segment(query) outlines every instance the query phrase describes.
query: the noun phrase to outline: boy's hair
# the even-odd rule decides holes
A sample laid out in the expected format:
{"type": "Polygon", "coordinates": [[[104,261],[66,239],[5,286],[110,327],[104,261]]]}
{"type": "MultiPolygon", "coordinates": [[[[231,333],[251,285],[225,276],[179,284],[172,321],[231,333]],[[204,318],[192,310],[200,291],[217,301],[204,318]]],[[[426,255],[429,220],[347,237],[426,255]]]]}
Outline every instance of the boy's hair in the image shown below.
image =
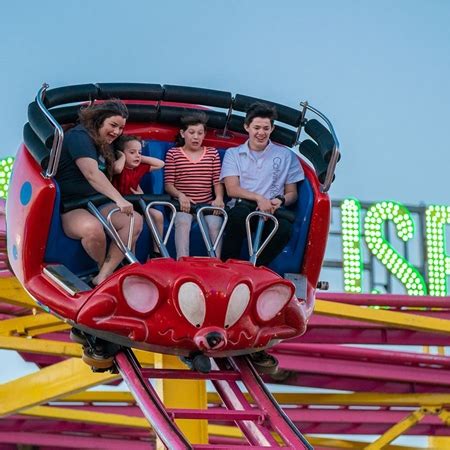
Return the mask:
{"type": "MultiPolygon", "coordinates": [[[[208,116],[202,112],[195,112],[193,113],[188,113],[182,116],[180,120],[181,124],[181,130],[186,131],[189,126],[198,125],[200,124],[204,126],[205,132],[207,128],[206,124],[208,120],[208,116]]],[[[181,134],[182,133],[178,133],[175,139],[175,143],[176,147],[180,147],[184,145],[185,141],[181,134]]]]}
{"type": "Polygon", "coordinates": [[[114,147],[115,151],[123,151],[126,143],[129,142],[134,141],[138,141],[143,147],[143,141],[139,136],[133,135],[121,135],[114,143],[114,147]]]}
{"type": "Polygon", "coordinates": [[[277,112],[275,107],[264,103],[257,102],[250,105],[247,111],[244,121],[245,125],[249,126],[253,119],[258,118],[256,117],[263,118],[269,118],[272,126],[277,118],[277,112]]]}

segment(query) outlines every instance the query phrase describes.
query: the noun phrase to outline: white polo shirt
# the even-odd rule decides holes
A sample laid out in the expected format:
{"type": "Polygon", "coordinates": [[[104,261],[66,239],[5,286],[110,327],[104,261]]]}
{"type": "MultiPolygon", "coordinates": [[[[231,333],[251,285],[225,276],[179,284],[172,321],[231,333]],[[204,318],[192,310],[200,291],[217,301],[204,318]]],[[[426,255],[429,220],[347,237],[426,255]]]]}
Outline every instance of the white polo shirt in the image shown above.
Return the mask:
{"type": "Polygon", "coordinates": [[[222,182],[225,177],[232,176],[239,176],[240,188],[262,195],[268,199],[274,198],[275,196],[284,194],[284,188],[286,184],[296,183],[304,178],[304,172],[299,160],[295,153],[288,148],[281,146],[270,141],[267,146],[263,151],[253,151],[248,148],[248,141],[237,147],[228,149],[225,153],[222,165],[220,179],[222,182]]]}

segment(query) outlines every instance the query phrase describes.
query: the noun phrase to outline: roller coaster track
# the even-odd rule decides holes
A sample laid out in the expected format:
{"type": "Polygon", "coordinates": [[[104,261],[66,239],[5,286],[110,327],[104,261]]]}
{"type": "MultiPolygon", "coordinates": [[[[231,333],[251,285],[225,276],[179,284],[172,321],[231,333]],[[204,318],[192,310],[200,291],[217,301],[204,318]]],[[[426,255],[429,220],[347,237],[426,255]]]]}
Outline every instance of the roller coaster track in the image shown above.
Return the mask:
{"type": "Polygon", "coordinates": [[[241,448],[280,448],[271,431],[277,433],[283,447],[298,449],[312,449],[312,447],[280,407],[246,357],[237,357],[216,361],[216,369],[207,374],[202,374],[188,370],[143,369],[131,350],[128,349],[118,354],[115,359],[119,371],[147,419],[160,439],[166,447],[173,450],[219,448],[217,445],[191,445],[174,422],[177,418],[231,422],[235,422],[247,439],[248,445],[241,448]],[[211,410],[175,410],[167,411],[149,380],[158,378],[191,379],[203,378],[211,381],[222,399],[224,408],[211,410]],[[238,384],[239,380],[257,404],[256,408],[250,404],[238,384]]]}
{"type": "Polygon", "coordinates": [[[174,369],[155,364],[157,356],[147,352],[126,350],[117,355],[116,364],[120,373],[92,373],[81,360],[81,347],[68,341],[68,325],[39,309],[8,271],[4,254],[5,244],[0,228],[0,349],[19,352],[22,358],[38,365],[38,370],[0,383],[0,450],[13,450],[20,444],[56,448],[88,448],[137,450],[155,448],[156,438],[169,448],[266,448],[277,447],[328,449],[332,448],[405,450],[419,447],[394,445],[398,436],[434,437],[428,448],[447,449],[450,432],[450,359],[443,347],[448,346],[450,331],[450,298],[332,294],[321,295],[306,334],[300,338],[276,346],[271,352],[279,359],[283,371],[277,380],[265,376],[263,381],[282,384],[281,390],[272,396],[245,357],[216,361],[210,374],[200,374],[178,367],[174,369]],[[175,396],[183,397],[186,383],[208,383],[208,393],[204,386],[205,405],[179,406],[167,403],[154,388],[154,380],[172,380],[175,384],[175,396]],[[205,424],[207,439],[198,443],[188,437],[182,424],[184,420],[205,424]],[[91,387],[119,382],[123,378],[130,389],[112,388],[102,391],[91,391],[91,387]],[[298,387],[340,390],[324,393],[298,393],[298,387]],[[410,346],[436,346],[433,352],[411,351],[410,346]],[[359,441],[357,435],[376,435],[371,444],[359,441]],[[295,427],[306,433],[309,445],[295,427]],[[330,440],[325,434],[337,436],[330,440]]]}

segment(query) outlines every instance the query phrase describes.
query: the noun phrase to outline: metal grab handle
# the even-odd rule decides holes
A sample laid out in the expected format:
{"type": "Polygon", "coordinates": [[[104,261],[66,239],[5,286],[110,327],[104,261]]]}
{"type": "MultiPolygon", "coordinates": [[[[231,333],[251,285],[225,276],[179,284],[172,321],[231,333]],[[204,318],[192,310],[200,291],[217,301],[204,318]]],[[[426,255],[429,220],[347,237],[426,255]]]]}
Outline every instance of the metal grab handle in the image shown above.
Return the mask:
{"type": "Polygon", "coordinates": [[[171,257],[167,249],[167,242],[175,222],[176,210],[175,206],[171,203],[166,201],[155,201],[151,202],[147,205],[144,200],[140,197],[139,203],[144,212],[144,216],[149,227],[152,233],[152,235],[161,253],[162,257],[171,257]],[[153,206],[168,206],[171,210],[171,216],[168,228],[165,237],[161,236],[149,211],[153,206]]]}
{"type": "Polygon", "coordinates": [[[217,257],[216,251],[224,232],[226,224],[228,220],[228,215],[224,208],[213,206],[203,206],[196,212],[198,224],[209,255],[211,257],[217,257]],[[206,231],[207,224],[205,224],[206,220],[204,219],[204,215],[205,211],[216,211],[220,213],[223,217],[222,225],[216,238],[213,244],[211,241],[210,235],[206,231]]]}
{"type": "Polygon", "coordinates": [[[255,266],[257,259],[261,253],[268,244],[278,229],[279,223],[276,217],[271,214],[260,211],[254,211],[249,214],[246,218],[246,228],[248,244],[249,255],[250,255],[249,261],[255,266]],[[272,230],[265,240],[260,245],[263,230],[264,226],[265,218],[272,220],[274,222],[274,226],[272,230]],[[250,222],[251,218],[258,215],[259,219],[257,229],[255,234],[254,243],[252,241],[250,222]]]}
{"type": "MultiPolygon", "coordinates": [[[[126,244],[127,249],[131,251],[132,241],[133,236],[135,219],[134,214],[130,214],[130,222],[128,235],[127,246],[126,244]]],[[[107,216],[107,220],[111,228],[114,230],[115,234],[117,234],[117,238],[122,242],[122,241],[119,235],[112,222],[112,215],[118,212],[120,212],[120,207],[119,209],[118,207],[113,209],[109,212],[107,216]]]]}
{"type": "Polygon", "coordinates": [[[47,109],[44,104],[45,93],[49,86],[47,83],[44,83],[38,93],[35,100],[38,106],[49,121],[55,128],[54,132],[54,136],[52,146],[50,153],[48,165],[44,175],[45,178],[49,178],[53,177],[56,173],[58,167],[64,135],[63,129],[47,109]]]}
{"type": "Polygon", "coordinates": [[[134,229],[134,214],[131,215],[130,220],[130,225],[128,239],[128,246],[125,245],[111,221],[111,216],[116,212],[120,211],[120,208],[113,208],[108,214],[107,219],[103,216],[93,203],[89,201],[87,205],[89,211],[101,222],[109,236],[128,260],[130,263],[134,263],[138,262],[137,258],[131,250],[132,236],[134,229]]]}
{"type": "Polygon", "coordinates": [[[325,115],[315,108],[309,105],[308,102],[300,102],[300,106],[311,111],[320,117],[328,126],[330,132],[333,138],[334,144],[332,152],[323,184],[321,184],[321,192],[326,193],[330,189],[338,160],[340,155],[339,142],[331,122],[325,115]]]}

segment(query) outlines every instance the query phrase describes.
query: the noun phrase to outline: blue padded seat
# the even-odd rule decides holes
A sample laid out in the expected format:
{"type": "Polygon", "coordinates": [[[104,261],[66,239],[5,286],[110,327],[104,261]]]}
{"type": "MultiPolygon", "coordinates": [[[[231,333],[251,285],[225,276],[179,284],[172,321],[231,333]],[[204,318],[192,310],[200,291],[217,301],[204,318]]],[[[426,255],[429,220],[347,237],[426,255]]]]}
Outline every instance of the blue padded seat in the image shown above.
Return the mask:
{"type": "Polygon", "coordinates": [[[95,271],[97,267],[96,263],[86,253],[81,245],[81,241],[67,237],[63,231],[60,210],[60,191],[56,180],[53,180],[56,187],[56,195],[49,232],[44,259],[45,263],[59,263],[64,265],[69,268],[72,272],[80,276],[86,275],[95,271]]]}
{"type": "MultiPolygon", "coordinates": [[[[314,199],[313,191],[309,179],[298,183],[298,190],[299,194],[297,203],[293,208],[296,212],[296,218],[293,228],[292,238],[281,254],[271,263],[269,267],[280,274],[299,271],[305,250],[311,218],[314,199]]],[[[144,192],[159,194],[164,192],[164,176],[163,169],[151,173],[145,176],[141,184],[144,192]]],[[[164,160],[167,150],[173,147],[173,143],[161,141],[147,141],[143,149],[143,154],[164,160]]],[[[193,256],[207,256],[206,249],[197,224],[194,222],[190,238],[190,254],[193,256]]],[[[168,249],[171,255],[176,256],[173,232],[168,242],[168,249]]],[[[243,246],[243,256],[248,259],[247,243],[245,242],[243,246]]],[[[222,161],[225,152],[225,149],[218,149],[222,161]]]]}
{"type": "MultiPolygon", "coordinates": [[[[305,180],[299,183],[299,198],[294,208],[296,212],[296,220],[294,224],[291,240],[280,255],[273,261],[269,267],[280,274],[291,272],[298,272],[302,262],[308,236],[314,197],[313,191],[309,180],[305,180]]],[[[60,193],[57,185],[57,193],[45,256],[45,262],[63,264],[79,276],[96,271],[96,264],[84,251],[79,240],[70,239],[63,233],[60,214],[60,193]]],[[[142,179],[140,184],[145,193],[164,194],[164,169],[146,174],[142,179]]],[[[164,160],[167,151],[173,147],[173,143],[162,141],[146,141],[143,148],[143,154],[164,160]]],[[[136,255],[140,262],[146,262],[151,244],[151,238],[148,226],[144,224],[144,229],[139,238],[136,247],[136,255]]],[[[208,256],[197,223],[193,223],[190,241],[191,256],[208,256]]],[[[171,256],[176,256],[173,231],[167,244],[171,256]]],[[[225,149],[218,149],[222,160],[225,153],[225,149]]],[[[243,255],[246,251],[247,243],[243,243],[243,255]]],[[[166,227],[169,222],[166,218],[166,227]]]]}
{"type": "MultiPolygon", "coordinates": [[[[98,271],[96,262],[90,258],[84,250],[80,241],[67,237],[63,231],[60,210],[60,191],[57,182],[53,180],[56,187],[56,196],[55,201],[44,258],[45,263],[57,263],[65,265],[70,270],[78,276],[83,276],[98,271]]],[[[140,262],[146,262],[148,255],[148,250],[150,247],[150,230],[145,226],[138,239],[136,247],[136,256],[140,262]]]]}

